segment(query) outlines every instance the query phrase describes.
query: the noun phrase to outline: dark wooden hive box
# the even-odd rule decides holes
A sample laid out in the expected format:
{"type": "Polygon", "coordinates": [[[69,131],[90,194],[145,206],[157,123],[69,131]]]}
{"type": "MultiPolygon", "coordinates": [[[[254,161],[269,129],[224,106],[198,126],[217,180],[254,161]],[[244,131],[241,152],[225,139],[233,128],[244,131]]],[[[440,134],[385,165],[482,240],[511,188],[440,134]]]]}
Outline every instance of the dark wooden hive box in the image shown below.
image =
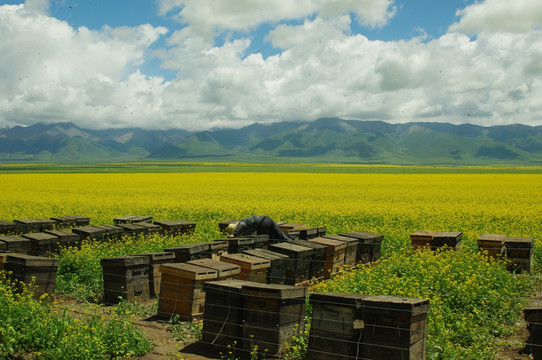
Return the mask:
{"type": "Polygon", "coordinates": [[[286,284],[286,274],[293,274],[294,268],[293,260],[289,256],[280,253],[265,249],[249,249],[243,251],[243,253],[269,260],[271,265],[268,270],[267,277],[267,282],[277,284],[286,284]]]}
{"type": "Polygon", "coordinates": [[[175,255],[175,262],[186,262],[192,260],[207,258],[210,246],[210,243],[206,242],[201,242],[203,243],[185,244],[168,248],[163,251],[169,252],[173,252],[175,255]]]}

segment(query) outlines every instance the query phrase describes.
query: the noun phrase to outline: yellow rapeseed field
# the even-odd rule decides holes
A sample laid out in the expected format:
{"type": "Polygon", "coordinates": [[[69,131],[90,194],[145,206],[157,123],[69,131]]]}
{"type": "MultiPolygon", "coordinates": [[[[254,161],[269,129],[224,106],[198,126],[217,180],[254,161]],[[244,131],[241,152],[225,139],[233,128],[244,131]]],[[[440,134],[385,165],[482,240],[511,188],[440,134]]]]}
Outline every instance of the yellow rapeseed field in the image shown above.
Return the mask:
{"type": "Polygon", "coordinates": [[[205,240],[219,236],[217,222],[231,218],[238,218],[254,214],[266,214],[278,221],[304,222],[309,226],[327,226],[329,233],[357,230],[377,232],[385,235],[385,249],[408,245],[410,232],[417,230],[463,231],[465,243],[473,242],[481,233],[498,233],[519,236],[533,236],[538,245],[542,234],[542,175],[522,174],[340,174],[306,173],[160,173],[80,174],[0,174],[0,220],[11,221],[18,218],[43,218],[66,215],[79,215],[91,217],[91,224],[112,223],[113,218],[125,215],[150,215],[156,219],[181,219],[197,223],[196,234],[205,240]]]}

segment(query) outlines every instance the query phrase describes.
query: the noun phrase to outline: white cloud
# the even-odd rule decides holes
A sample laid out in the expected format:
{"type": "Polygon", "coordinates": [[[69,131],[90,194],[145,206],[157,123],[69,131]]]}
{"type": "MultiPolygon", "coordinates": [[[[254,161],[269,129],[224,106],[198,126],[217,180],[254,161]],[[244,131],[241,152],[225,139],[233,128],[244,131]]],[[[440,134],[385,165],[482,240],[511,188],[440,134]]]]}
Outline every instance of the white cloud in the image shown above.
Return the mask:
{"type": "Polygon", "coordinates": [[[213,8],[208,1],[163,1],[161,3],[163,13],[178,11],[183,20],[191,24],[181,29],[171,29],[142,25],[137,27],[105,28],[95,32],[83,27],[76,29],[41,12],[29,12],[25,6],[0,6],[0,124],[28,124],[39,121],[71,121],[87,127],[124,127],[205,129],[215,126],[244,126],[256,121],[264,123],[288,120],[313,120],[322,116],[402,122],[424,120],[456,123],[493,124],[522,123],[542,126],[542,30],[532,25],[520,32],[494,31],[489,22],[478,30],[476,38],[471,38],[466,25],[475,8],[495,4],[495,0],[487,0],[465,9],[459,22],[444,36],[427,42],[424,36],[407,41],[373,41],[362,35],[349,32],[352,21],[362,21],[377,26],[387,21],[394,11],[389,1],[335,1],[336,7],[328,8],[325,1],[225,1],[213,8]],[[265,39],[280,52],[265,59],[260,53],[248,53],[253,41],[250,33],[242,32],[217,45],[214,40],[217,31],[245,31],[264,22],[273,24],[265,39]],[[149,77],[139,69],[152,56],[159,56],[164,67],[177,73],[177,77],[168,81],[158,77],[149,77]],[[165,46],[157,49],[155,45],[160,36],[166,37],[165,46]],[[239,4],[239,9],[227,8],[232,3],[239,4]],[[289,19],[301,20],[294,22],[281,22],[289,19]]]}
{"type": "Polygon", "coordinates": [[[457,12],[457,15],[461,17],[460,21],[449,28],[453,31],[459,31],[474,34],[484,31],[499,32],[515,32],[520,33],[525,32],[532,28],[542,26],[542,2],[538,0],[486,0],[482,2],[477,2],[457,12]]]}

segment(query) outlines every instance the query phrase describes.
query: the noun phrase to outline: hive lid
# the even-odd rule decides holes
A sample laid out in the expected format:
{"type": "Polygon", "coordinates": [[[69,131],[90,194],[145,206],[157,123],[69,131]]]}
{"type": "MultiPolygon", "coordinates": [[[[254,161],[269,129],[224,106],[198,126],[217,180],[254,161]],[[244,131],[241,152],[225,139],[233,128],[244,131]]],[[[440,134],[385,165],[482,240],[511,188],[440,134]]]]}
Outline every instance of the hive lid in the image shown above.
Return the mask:
{"type": "Polygon", "coordinates": [[[199,259],[195,260],[191,260],[186,263],[191,264],[212,269],[218,271],[218,277],[220,278],[226,276],[235,275],[240,273],[241,269],[239,265],[228,263],[213,259],[199,259]]]}
{"type": "Polygon", "coordinates": [[[381,295],[367,295],[363,298],[362,305],[367,311],[374,311],[383,309],[387,311],[398,310],[407,312],[412,315],[429,311],[429,300],[416,298],[381,295]]]}
{"type": "Polygon", "coordinates": [[[222,292],[227,292],[240,293],[242,286],[252,284],[252,282],[244,280],[234,279],[227,279],[223,280],[206,281],[203,285],[204,290],[207,291],[212,290],[216,290],[222,292]]]}
{"type": "Polygon", "coordinates": [[[248,250],[243,250],[243,253],[259,257],[270,260],[289,259],[287,255],[269,250],[265,249],[246,249],[248,250]]]}
{"type": "Polygon", "coordinates": [[[338,234],[342,236],[352,237],[356,238],[360,240],[366,240],[364,241],[372,240],[373,242],[377,242],[382,241],[383,237],[384,236],[380,234],[363,231],[354,231],[352,232],[342,233],[338,234]]]}
{"type": "Polygon", "coordinates": [[[357,308],[361,307],[362,299],[367,295],[359,294],[354,294],[334,292],[327,293],[314,293],[310,294],[309,301],[312,304],[318,304],[326,306],[339,305],[346,305],[357,308]]]}
{"type": "Polygon", "coordinates": [[[58,267],[60,260],[58,259],[51,258],[38,256],[34,256],[25,254],[15,254],[13,253],[8,255],[6,259],[6,263],[10,264],[14,264],[27,266],[44,267],[58,267]]]}
{"type": "Polygon", "coordinates": [[[129,255],[125,256],[116,257],[108,258],[104,258],[100,260],[102,267],[118,267],[139,266],[150,265],[150,260],[147,256],[129,255]]]}
{"type": "Polygon", "coordinates": [[[307,296],[308,292],[308,288],[300,286],[288,285],[276,284],[272,284],[250,283],[252,284],[243,285],[242,290],[243,295],[254,296],[265,299],[265,298],[280,299],[303,298],[307,296]]]}
{"type": "Polygon", "coordinates": [[[456,239],[458,240],[462,238],[463,233],[458,231],[447,231],[445,232],[437,232],[437,233],[433,235],[433,239],[437,238],[456,239]]]}
{"type": "Polygon", "coordinates": [[[40,233],[29,233],[21,235],[25,238],[29,239],[32,243],[36,243],[40,245],[44,245],[57,243],[61,240],[58,236],[51,234],[43,232],[38,232],[40,233]]]}
{"type": "Polygon", "coordinates": [[[347,242],[350,245],[356,245],[361,241],[357,238],[339,235],[337,234],[327,234],[329,235],[324,235],[321,237],[326,238],[341,241],[347,242]]]}
{"type": "Polygon", "coordinates": [[[5,236],[0,236],[0,242],[9,243],[9,244],[30,243],[30,239],[24,238],[20,236],[12,235],[3,235],[5,236]]]}
{"type": "Polygon", "coordinates": [[[239,265],[242,268],[248,268],[252,270],[262,269],[265,268],[269,268],[271,264],[270,260],[265,259],[260,257],[253,256],[246,254],[225,254],[220,257],[220,261],[226,262],[239,265]]]}
{"type": "Polygon", "coordinates": [[[168,263],[166,264],[160,264],[160,270],[163,275],[169,275],[182,278],[196,280],[216,280],[218,277],[218,271],[214,269],[209,268],[187,263],[168,263]]]}
{"type": "Polygon", "coordinates": [[[290,243],[291,243],[302,246],[312,248],[314,251],[314,253],[319,254],[327,252],[328,247],[325,245],[321,244],[317,242],[311,242],[307,240],[291,240],[290,243]]]}
{"type": "Polygon", "coordinates": [[[308,240],[308,241],[317,243],[330,247],[334,248],[337,252],[338,249],[339,251],[346,248],[346,243],[341,241],[322,237],[318,237],[313,239],[308,240]]]}
{"type": "Polygon", "coordinates": [[[313,249],[308,247],[295,244],[291,242],[283,242],[281,243],[273,244],[268,247],[272,250],[276,249],[280,251],[285,251],[295,253],[311,254],[315,251],[313,249]]]}

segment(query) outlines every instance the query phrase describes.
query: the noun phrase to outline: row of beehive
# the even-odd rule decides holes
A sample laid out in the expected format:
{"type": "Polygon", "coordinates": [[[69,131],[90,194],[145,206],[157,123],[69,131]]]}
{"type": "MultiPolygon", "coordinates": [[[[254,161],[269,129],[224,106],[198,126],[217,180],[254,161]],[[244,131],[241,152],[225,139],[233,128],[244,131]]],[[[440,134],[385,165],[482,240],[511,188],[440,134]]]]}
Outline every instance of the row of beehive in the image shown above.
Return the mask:
{"type": "MultiPolygon", "coordinates": [[[[510,237],[506,235],[498,234],[482,234],[477,240],[477,245],[480,250],[485,252],[488,256],[499,259],[507,258],[509,270],[520,272],[531,270],[533,255],[533,237],[510,237]]],[[[448,232],[428,231],[417,231],[409,235],[413,249],[426,248],[436,249],[445,248],[456,250],[461,246],[462,232],[452,231],[448,232]]]]}
{"type": "MultiPolygon", "coordinates": [[[[400,359],[424,359],[426,352],[426,330],[429,301],[424,299],[384,296],[371,296],[358,294],[325,293],[309,295],[309,303],[312,308],[312,317],[306,359],[339,359],[344,360],[361,358],[381,360],[400,359]]],[[[281,356],[294,335],[298,335],[304,331],[305,308],[307,292],[306,288],[286,285],[266,285],[238,280],[207,281],[202,287],[205,294],[205,308],[203,318],[202,343],[215,346],[220,350],[237,342],[238,348],[253,352],[256,346],[259,353],[268,356],[281,356]]]]}
{"type": "Polygon", "coordinates": [[[87,239],[91,239],[97,241],[101,241],[105,239],[117,239],[123,236],[135,236],[141,234],[146,234],[159,233],[172,235],[190,233],[194,231],[196,224],[191,222],[176,220],[154,221],[154,223],[144,222],[134,222],[126,223],[120,222],[116,219],[116,225],[87,225],[73,228],[69,231],[60,229],[53,229],[53,224],[48,222],[46,227],[42,224],[38,232],[31,232],[18,235],[0,235],[0,252],[5,252],[24,253],[36,256],[45,256],[57,253],[60,247],[76,246],[80,246],[82,240],[87,239]]]}

